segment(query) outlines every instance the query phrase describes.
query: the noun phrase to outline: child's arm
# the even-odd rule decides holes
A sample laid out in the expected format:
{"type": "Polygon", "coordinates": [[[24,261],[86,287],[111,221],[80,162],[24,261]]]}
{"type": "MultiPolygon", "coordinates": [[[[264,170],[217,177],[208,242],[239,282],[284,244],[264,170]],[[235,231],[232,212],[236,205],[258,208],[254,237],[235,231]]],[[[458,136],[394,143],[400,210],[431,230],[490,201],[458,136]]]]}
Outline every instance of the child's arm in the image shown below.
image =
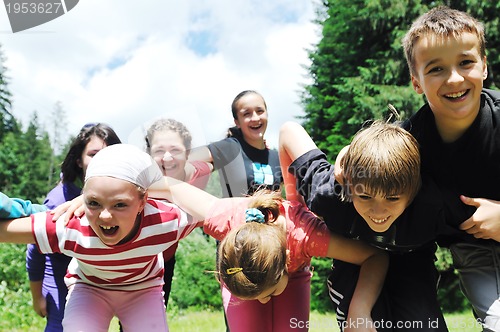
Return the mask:
{"type": "Polygon", "coordinates": [[[366,323],[371,321],[371,311],[380,293],[383,286],[389,262],[387,253],[356,240],[348,239],[336,234],[332,233],[330,239],[330,243],[328,249],[328,257],[356,264],[361,266],[359,277],[349,308],[348,319],[352,321],[362,323],[364,326],[357,326],[358,330],[365,330],[370,331],[370,323],[366,323]]]}
{"type": "Polygon", "coordinates": [[[33,234],[32,229],[31,217],[26,217],[10,220],[0,221],[0,242],[5,243],[17,243],[22,244],[35,243],[35,239],[33,234]]]}
{"type": "Polygon", "coordinates": [[[148,194],[154,197],[159,197],[167,199],[177,205],[183,210],[198,220],[204,220],[208,214],[211,207],[220,199],[200,189],[185,182],[168,177],[165,177],[151,186],[148,190],[148,194]]]}
{"type": "Polygon", "coordinates": [[[488,239],[492,239],[500,243],[500,201],[497,201],[480,198],[472,198],[461,196],[462,202],[468,205],[475,206],[477,209],[473,215],[458,227],[477,238],[488,239]]]}
{"type": "Polygon", "coordinates": [[[34,213],[44,211],[48,209],[43,205],[33,204],[28,200],[22,200],[18,198],[11,198],[0,192],[0,219],[10,219],[24,217],[34,213]]]}
{"type": "Polygon", "coordinates": [[[209,148],[206,146],[202,146],[191,149],[189,152],[188,161],[202,161],[213,164],[213,158],[209,148]]]}
{"type": "Polygon", "coordinates": [[[280,128],[279,141],[279,154],[281,169],[285,187],[286,197],[287,200],[298,201],[304,203],[303,197],[297,192],[295,176],[288,171],[290,164],[297,158],[310,150],[317,149],[316,145],[309,135],[302,126],[294,122],[287,122],[280,128]]]}

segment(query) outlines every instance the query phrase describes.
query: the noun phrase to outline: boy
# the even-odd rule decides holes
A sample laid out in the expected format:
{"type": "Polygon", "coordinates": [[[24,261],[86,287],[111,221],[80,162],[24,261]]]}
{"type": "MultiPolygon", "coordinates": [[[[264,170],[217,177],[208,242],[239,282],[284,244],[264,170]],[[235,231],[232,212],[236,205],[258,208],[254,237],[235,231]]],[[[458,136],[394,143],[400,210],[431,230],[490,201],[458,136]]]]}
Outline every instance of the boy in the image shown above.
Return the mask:
{"type": "MultiPolygon", "coordinates": [[[[400,331],[407,330],[430,331],[448,331],[437,298],[436,289],[438,274],[434,265],[435,239],[437,235],[449,231],[444,219],[462,220],[471,215],[471,211],[457,199],[448,199],[445,206],[442,195],[427,178],[420,178],[420,157],[417,142],[408,132],[396,125],[378,124],[357,133],[342,160],[343,185],[335,180],[334,167],[317,147],[304,129],[296,123],[285,123],[280,130],[280,159],[284,170],[289,166],[289,172],[283,172],[288,195],[296,177],[299,194],[303,196],[309,208],[324,219],[331,231],[364,241],[389,252],[390,264],[383,290],[372,312],[372,316],[378,331],[400,331]]],[[[349,326],[349,322],[344,321],[350,308],[351,297],[359,275],[359,269],[354,265],[336,260],[328,281],[329,291],[341,326],[349,326]]]]}
{"type": "Polygon", "coordinates": [[[426,95],[427,103],[404,125],[418,141],[421,147],[422,173],[430,175],[440,188],[451,190],[466,203],[477,208],[473,216],[461,224],[460,228],[473,235],[463,234],[445,238],[440,244],[450,245],[455,267],[459,273],[462,290],[473,306],[474,312],[488,331],[500,331],[500,264],[499,260],[500,254],[500,168],[500,92],[483,89],[483,82],[487,75],[484,30],[482,24],[466,13],[443,6],[430,10],[415,21],[403,39],[403,45],[410,72],[413,87],[417,93],[426,95]],[[479,199],[470,197],[484,197],[489,199],[479,199]]]}

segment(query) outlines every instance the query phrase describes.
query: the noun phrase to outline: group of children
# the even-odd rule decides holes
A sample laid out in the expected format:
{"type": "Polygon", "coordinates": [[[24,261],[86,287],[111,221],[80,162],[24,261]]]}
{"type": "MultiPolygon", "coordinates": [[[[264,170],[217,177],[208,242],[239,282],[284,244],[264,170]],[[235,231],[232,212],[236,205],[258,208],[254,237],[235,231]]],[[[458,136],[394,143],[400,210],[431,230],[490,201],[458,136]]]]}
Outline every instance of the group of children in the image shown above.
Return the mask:
{"type": "Polygon", "coordinates": [[[65,331],[107,331],[111,318],[117,315],[125,331],[168,331],[162,293],[163,275],[163,252],[174,246],[197,226],[219,241],[217,271],[225,301],[224,306],[229,329],[233,331],[291,331],[291,320],[308,322],[310,291],[310,261],[312,256],[334,258],[333,268],[327,282],[339,324],[344,331],[448,331],[437,298],[438,273],[434,265],[436,242],[450,248],[463,290],[485,331],[500,331],[500,245],[500,172],[500,93],[482,88],[487,71],[483,25],[465,13],[445,7],[436,7],[417,19],[402,40],[415,92],[425,94],[427,102],[416,114],[402,124],[375,123],[359,132],[333,166],[301,126],[290,122],[283,125],[280,132],[279,154],[287,199],[276,192],[261,190],[243,198],[217,198],[181,179],[165,175],[147,153],[127,144],[110,145],[97,153],[88,166],[82,192],[85,215],[52,221],[51,213],[45,212],[19,219],[13,214],[0,215],[10,220],[0,222],[0,242],[35,243],[42,253],[63,253],[72,257],[66,278],[69,291],[63,324],[65,331]]]}

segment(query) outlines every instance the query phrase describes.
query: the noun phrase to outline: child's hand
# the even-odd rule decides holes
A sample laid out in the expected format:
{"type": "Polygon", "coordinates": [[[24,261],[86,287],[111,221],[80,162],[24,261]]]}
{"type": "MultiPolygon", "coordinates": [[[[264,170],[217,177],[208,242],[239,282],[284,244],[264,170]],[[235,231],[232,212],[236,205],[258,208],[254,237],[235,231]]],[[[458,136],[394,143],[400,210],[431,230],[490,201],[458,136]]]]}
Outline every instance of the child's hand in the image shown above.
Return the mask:
{"type": "Polygon", "coordinates": [[[84,211],[83,197],[80,195],[72,200],[64,203],[60,205],[50,212],[54,215],[53,216],[52,220],[55,221],[65,213],[66,213],[64,220],[64,224],[67,225],[70,219],[74,216],[80,217],[83,215],[84,211]]]}
{"type": "Polygon", "coordinates": [[[477,238],[486,239],[492,239],[500,243],[500,201],[496,201],[482,198],[472,198],[461,195],[460,197],[463,203],[477,208],[476,212],[458,227],[477,238]]]}
{"type": "Polygon", "coordinates": [[[345,323],[343,332],[351,332],[355,331],[357,332],[361,331],[368,332],[376,332],[376,330],[374,326],[375,325],[370,315],[364,316],[354,315],[352,316],[349,314],[345,323]]]}
{"type": "Polygon", "coordinates": [[[47,305],[46,298],[43,296],[41,296],[37,298],[33,298],[33,308],[37,315],[38,315],[43,318],[47,316],[47,312],[46,303],[47,305]]]}

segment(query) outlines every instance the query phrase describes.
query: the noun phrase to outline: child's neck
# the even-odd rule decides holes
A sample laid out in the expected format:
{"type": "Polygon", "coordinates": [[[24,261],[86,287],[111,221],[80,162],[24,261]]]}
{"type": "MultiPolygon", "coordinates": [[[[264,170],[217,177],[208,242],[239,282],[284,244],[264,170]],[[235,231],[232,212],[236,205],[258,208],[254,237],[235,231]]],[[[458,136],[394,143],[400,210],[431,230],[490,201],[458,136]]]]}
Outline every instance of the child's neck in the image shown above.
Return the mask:
{"type": "Polygon", "coordinates": [[[471,126],[475,119],[475,117],[471,119],[465,119],[460,121],[445,119],[440,120],[436,118],[436,126],[439,134],[441,138],[444,143],[452,143],[459,139],[468,129],[471,126]]]}

